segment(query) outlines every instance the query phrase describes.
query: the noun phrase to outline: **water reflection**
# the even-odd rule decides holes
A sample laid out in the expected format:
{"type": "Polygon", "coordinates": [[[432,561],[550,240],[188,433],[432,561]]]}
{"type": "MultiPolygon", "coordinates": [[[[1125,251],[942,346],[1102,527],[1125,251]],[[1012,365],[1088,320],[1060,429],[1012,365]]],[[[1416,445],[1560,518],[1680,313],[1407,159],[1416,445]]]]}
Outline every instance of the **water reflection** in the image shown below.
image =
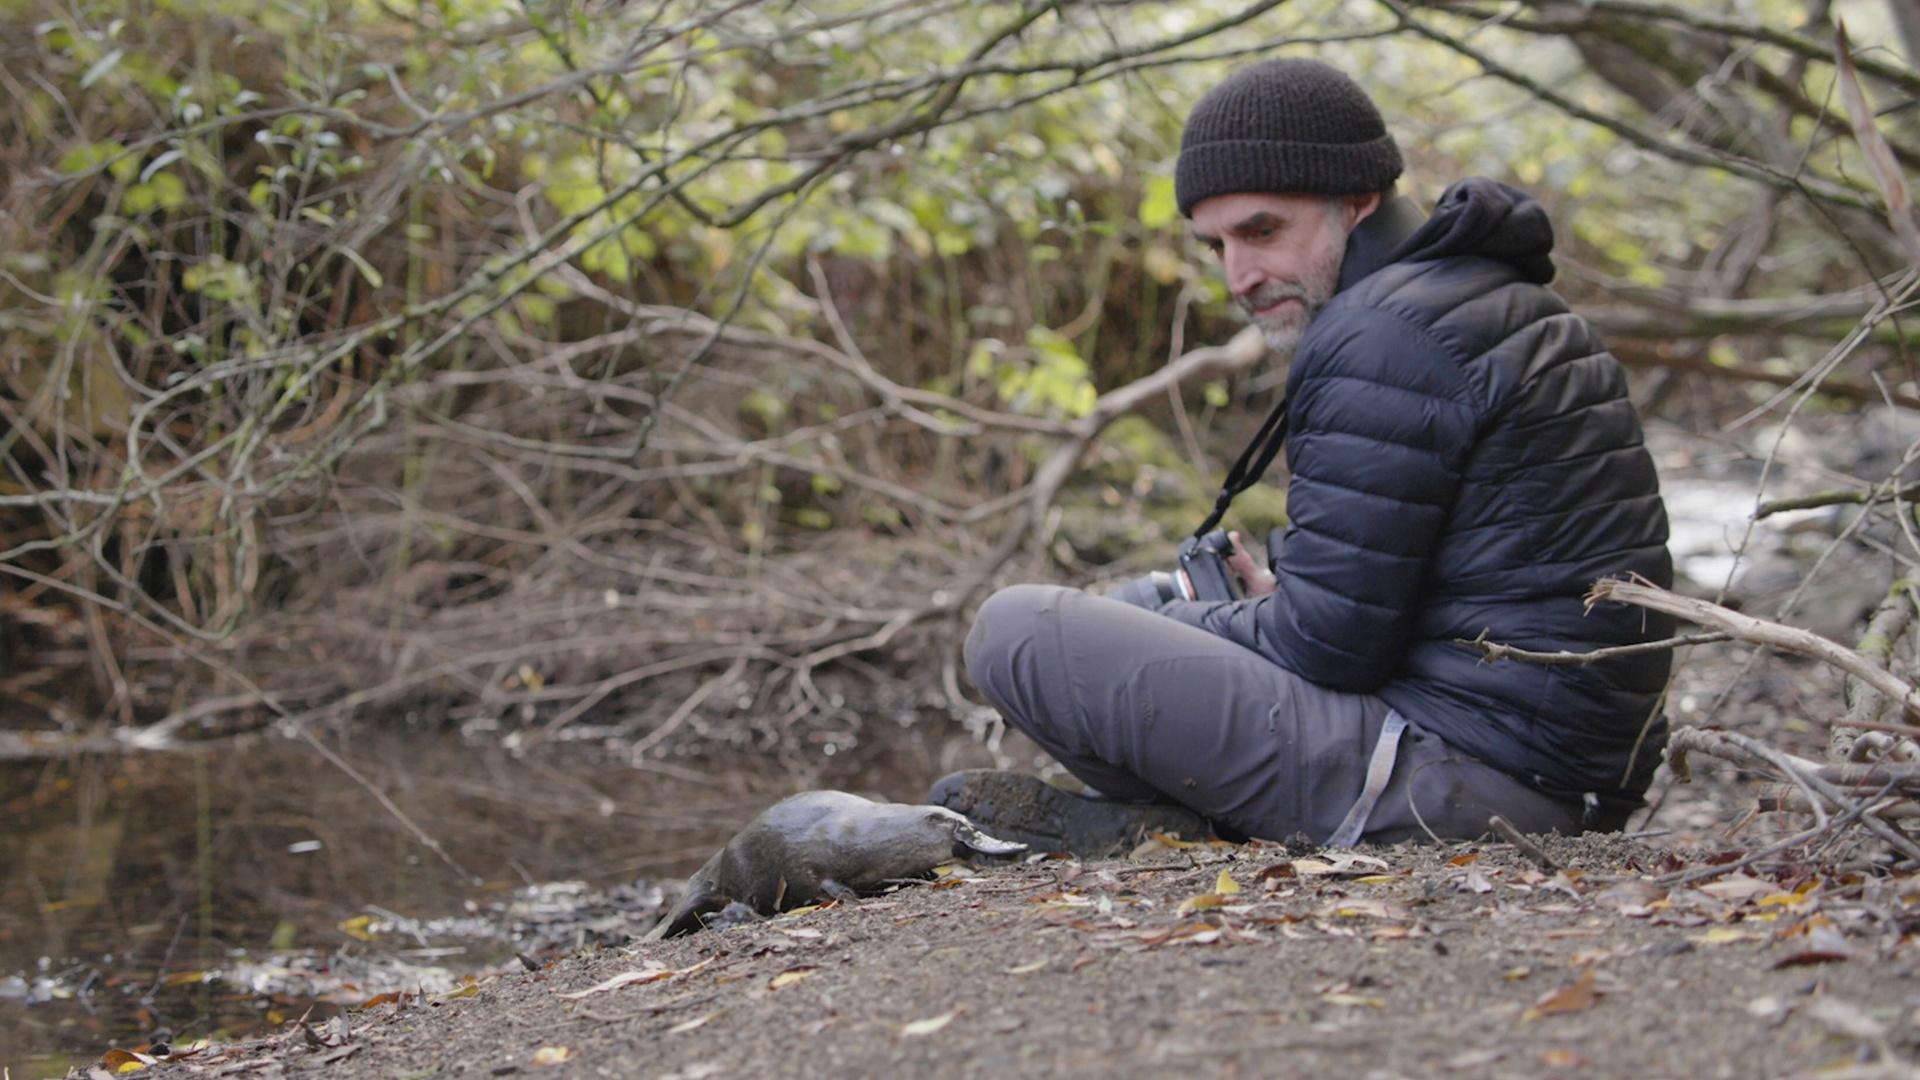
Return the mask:
{"type": "Polygon", "coordinates": [[[610,941],[650,924],[662,899],[651,878],[685,876],[757,808],[804,787],[840,786],[897,799],[914,799],[937,770],[971,764],[962,739],[906,733],[890,756],[637,770],[577,746],[519,756],[441,736],[355,733],[329,745],[480,880],[465,880],[427,850],[362,787],[302,743],[262,738],[189,754],[74,758],[0,768],[0,1063],[16,1077],[59,1076],[115,1045],[255,1032],[313,1008],[315,1020],[385,990],[446,988],[468,973],[610,941]]]}

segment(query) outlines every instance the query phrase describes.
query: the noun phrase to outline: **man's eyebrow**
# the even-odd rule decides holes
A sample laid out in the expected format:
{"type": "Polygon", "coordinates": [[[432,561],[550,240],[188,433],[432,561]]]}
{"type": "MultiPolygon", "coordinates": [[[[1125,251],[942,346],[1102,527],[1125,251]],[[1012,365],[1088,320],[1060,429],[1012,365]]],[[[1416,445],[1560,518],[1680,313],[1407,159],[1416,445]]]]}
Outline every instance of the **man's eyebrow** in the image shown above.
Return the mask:
{"type": "MultiPolygon", "coordinates": [[[[1226,231],[1239,237],[1265,229],[1270,229],[1287,225],[1287,219],[1283,216],[1267,210],[1261,210],[1253,213],[1230,226],[1226,231]]],[[[1204,245],[1211,245],[1218,242],[1219,237],[1196,228],[1190,233],[1195,241],[1204,245]]]]}
{"type": "Polygon", "coordinates": [[[1231,226],[1229,231],[1237,235],[1242,235],[1263,229],[1269,229],[1286,224],[1286,217],[1269,211],[1262,210],[1253,213],[1231,226]]]}

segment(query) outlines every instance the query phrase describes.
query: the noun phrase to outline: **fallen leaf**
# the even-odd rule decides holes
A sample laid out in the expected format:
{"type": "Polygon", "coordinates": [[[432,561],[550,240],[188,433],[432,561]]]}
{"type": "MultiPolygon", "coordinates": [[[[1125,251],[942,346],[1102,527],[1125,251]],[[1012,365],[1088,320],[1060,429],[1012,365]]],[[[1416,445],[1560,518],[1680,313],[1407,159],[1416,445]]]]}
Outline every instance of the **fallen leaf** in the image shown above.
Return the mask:
{"type": "Polygon", "coordinates": [[[1240,893],[1242,889],[1227,869],[1222,869],[1217,876],[1213,892],[1221,896],[1228,896],[1240,893]]]}
{"type": "Polygon", "coordinates": [[[1502,978],[1506,981],[1513,982],[1525,979],[1532,973],[1531,967],[1526,965],[1519,965],[1508,969],[1502,973],[1502,978]]]}
{"type": "Polygon", "coordinates": [[[1656,904],[1666,900],[1667,891],[1649,881],[1637,879],[1619,882],[1595,894],[1592,899],[1613,908],[1622,914],[1631,917],[1644,917],[1653,913],[1656,904]]]}
{"type": "Polygon", "coordinates": [[[676,973],[671,969],[654,964],[649,967],[621,973],[581,991],[558,994],[562,999],[577,1000],[596,994],[610,991],[630,985],[654,982],[672,977],[676,973]]]}
{"type": "Polygon", "coordinates": [[[723,1014],[725,1010],[714,1010],[700,1016],[682,1022],[667,1029],[666,1034],[677,1034],[691,1031],[703,1026],[723,1014]]]}
{"type": "Polygon", "coordinates": [[[1349,918],[1375,918],[1392,919],[1405,917],[1403,911],[1381,900],[1364,898],[1335,901],[1327,907],[1316,913],[1322,917],[1349,918]]]}
{"type": "Polygon", "coordinates": [[[1693,936],[1690,940],[1697,944],[1708,945],[1717,945],[1752,939],[1756,936],[1752,932],[1736,927],[1722,926],[1711,928],[1702,934],[1693,936]]]}
{"type": "Polygon", "coordinates": [[[1468,866],[1464,881],[1465,888],[1475,893],[1482,894],[1492,891],[1493,887],[1479,866],[1468,866]]]}
{"type": "Polygon", "coordinates": [[[536,1050],[532,1057],[532,1064],[541,1067],[556,1065],[568,1061],[572,1056],[571,1050],[564,1046],[542,1046],[536,1050]]]}
{"type": "Polygon", "coordinates": [[[1464,866],[1475,862],[1479,857],[1478,852],[1469,852],[1463,854],[1454,856],[1447,860],[1449,865],[1458,866],[1464,866]]]}
{"type": "Polygon", "coordinates": [[[1399,879],[1393,875],[1376,875],[1364,876],[1354,879],[1356,884],[1376,885],[1393,883],[1399,879]]]}
{"type": "Polygon", "coordinates": [[[769,982],[769,989],[777,990],[817,974],[818,968],[807,966],[792,968],[773,976],[769,982]]]}
{"type": "Polygon", "coordinates": [[[1777,892],[1779,888],[1771,883],[1751,876],[1735,874],[1696,886],[1697,890],[1724,901],[1733,902],[1742,902],[1777,892]]]}
{"type": "Polygon", "coordinates": [[[1584,1011],[1595,1003],[1598,993],[1594,985],[1594,973],[1588,968],[1574,983],[1543,995],[1521,1014],[1522,1021],[1532,1021],[1546,1015],[1561,1015],[1584,1011]]]}
{"type": "Polygon", "coordinates": [[[1773,971],[1787,968],[1848,961],[1854,959],[1854,953],[1847,951],[1804,950],[1787,955],[1770,965],[1773,971]]]}
{"type": "Polygon", "coordinates": [[[1321,999],[1330,1004],[1381,1009],[1386,1009],[1386,1002],[1382,998],[1343,992],[1329,992],[1320,995],[1321,999]]]}
{"type": "Polygon", "coordinates": [[[1835,1032],[1864,1040],[1881,1040],[1887,1035],[1886,1024],[1872,1017],[1861,1005],[1827,995],[1820,995],[1811,999],[1801,1006],[1801,1013],[1819,1022],[1835,1032]]]}
{"type": "Polygon", "coordinates": [[[1049,964],[1050,960],[1045,958],[1005,969],[1005,973],[1017,975],[1036,972],[1044,968],[1049,964]]]}
{"type": "Polygon", "coordinates": [[[899,1033],[902,1038],[922,1037],[941,1030],[963,1011],[962,1007],[956,1007],[943,1014],[909,1023],[903,1026],[899,1033]]]}
{"type": "Polygon", "coordinates": [[[373,915],[363,914],[344,921],[338,924],[339,929],[353,939],[363,942],[369,942],[373,939],[368,928],[373,920],[373,915]]]}
{"type": "Polygon", "coordinates": [[[100,1059],[100,1065],[114,1073],[129,1073],[143,1070],[150,1064],[156,1063],[158,1059],[117,1048],[106,1051],[100,1059]]]}
{"type": "Polygon", "coordinates": [[[355,1007],[359,1010],[364,1010],[395,1002],[403,1002],[411,995],[407,991],[390,991],[372,996],[355,1007]]]}
{"type": "Polygon", "coordinates": [[[1204,910],[1222,907],[1230,903],[1229,899],[1217,893],[1204,893],[1189,898],[1181,903],[1178,908],[1176,914],[1183,916],[1199,910],[1204,910]]]}
{"type": "Polygon", "coordinates": [[[1586,1060],[1573,1050],[1562,1048],[1553,1048],[1542,1052],[1540,1056],[1543,1065],[1552,1069],[1561,1069],[1576,1068],[1586,1064],[1586,1060]]]}
{"type": "Polygon", "coordinates": [[[781,917],[796,917],[817,911],[827,905],[821,904],[813,904],[793,908],[783,913],[781,917]]]}

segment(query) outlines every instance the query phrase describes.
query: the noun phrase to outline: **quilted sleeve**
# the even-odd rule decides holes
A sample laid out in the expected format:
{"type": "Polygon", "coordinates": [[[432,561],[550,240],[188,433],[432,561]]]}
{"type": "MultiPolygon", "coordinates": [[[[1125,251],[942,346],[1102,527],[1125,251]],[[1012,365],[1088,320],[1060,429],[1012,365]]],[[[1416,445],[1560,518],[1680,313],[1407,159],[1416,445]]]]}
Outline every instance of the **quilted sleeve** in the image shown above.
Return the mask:
{"type": "Polygon", "coordinates": [[[1231,603],[1171,602],[1160,613],[1238,642],[1316,684],[1348,692],[1372,692],[1390,680],[1402,663],[1418,617],[1431,554],[1446,524],[1476,430],[1476,415],[1458,359],[1417,325],[1374,308],[1329,309],[1296,360],[1289,388],[1289,525],[1276,569],[1280,589],[1273,596],[1231,603]]]}

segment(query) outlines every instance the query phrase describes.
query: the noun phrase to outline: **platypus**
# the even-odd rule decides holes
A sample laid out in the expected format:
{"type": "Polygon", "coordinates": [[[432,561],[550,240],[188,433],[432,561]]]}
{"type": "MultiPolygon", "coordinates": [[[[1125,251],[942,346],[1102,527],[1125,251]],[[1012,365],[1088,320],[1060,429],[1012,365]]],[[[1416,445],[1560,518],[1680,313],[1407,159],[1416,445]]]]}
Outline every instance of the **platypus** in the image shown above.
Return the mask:
{"type": "Polygon", "coordinates": [[[762,812],[688,880],[684,895],[646,937],[650,941],[703,929],[703,917],[737,901],[766,916],[826,898],[841,899],[879,888],[885,882],[919,876],[965,852],[1003,856],[1026,850],[1026,845],[996,839],[981,832],[962,814],[944,807],[880,803],[841,791],[813,791],[792,795],[762,812]]]}

